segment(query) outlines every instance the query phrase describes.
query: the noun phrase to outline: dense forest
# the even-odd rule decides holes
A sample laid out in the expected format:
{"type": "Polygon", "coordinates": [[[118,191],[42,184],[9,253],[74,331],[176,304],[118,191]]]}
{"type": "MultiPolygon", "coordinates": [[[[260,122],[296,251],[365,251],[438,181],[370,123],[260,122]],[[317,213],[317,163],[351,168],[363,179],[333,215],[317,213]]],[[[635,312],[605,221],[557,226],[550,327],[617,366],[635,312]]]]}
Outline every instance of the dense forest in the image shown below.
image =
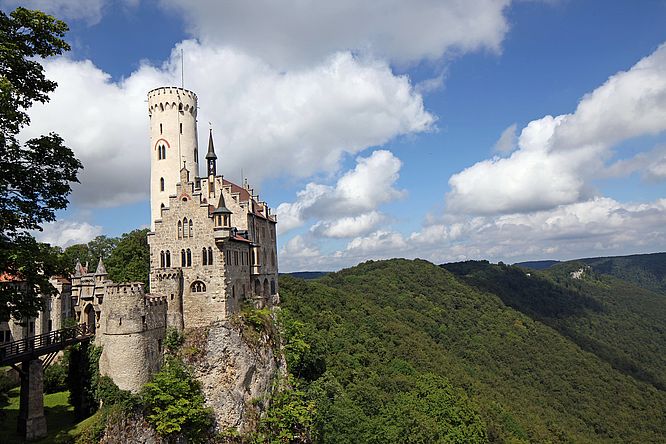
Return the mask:
{"type": "Polygon", "coordinates": [[[564,264],[545,273],[526,272],[520,268],[475,261],[438,267],[425,261],[392,260],[366,263],[311,281],[283,277],[280,292],[287,325],[299,323],[299,338],[311,346],[296,354],[288,348],[295,335],[287,335],[288,362],[316,406],[312,428],[313,437],[321,442],[570,442],[664,442],[666,435],[664,373],[666,298],[610,276],[590,274],[575,280],[567,273],[580,264],[564,264]]]}

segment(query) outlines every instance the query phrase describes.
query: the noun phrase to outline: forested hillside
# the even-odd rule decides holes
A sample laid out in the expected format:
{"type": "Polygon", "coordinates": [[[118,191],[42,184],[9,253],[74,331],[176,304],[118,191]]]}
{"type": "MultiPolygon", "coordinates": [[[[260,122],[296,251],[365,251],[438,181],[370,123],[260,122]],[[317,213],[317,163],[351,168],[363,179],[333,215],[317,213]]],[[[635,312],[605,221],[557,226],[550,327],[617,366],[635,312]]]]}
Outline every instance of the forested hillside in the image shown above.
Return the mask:
{"type": "Polygon", "coordinates": [[[562,269],[559,275],[527,275],[518,268],[478,263],[458,264],[455,274],[424,261],[393,260],[367,263],[311,281],[282,277],[280,290],[287,333],[287,357],[293,373],[299,377],[306,395],[316,405],[312,436],[319,442],[468,442],[488,440],[498,442],[663,442],[666,437],[666,393],[661,389],[664,379],[664,311],[656,295],[613,278],[572,280],[562,269]]]}
{"type": "Polygon", "coordinates": [[[656,253],[652,254],[646,254],[626,256],[581,259],[580,261],[590,266],[597,273],[606,274],[614,276],[650,290],[666,294],[666,253],[656,253]]]}
{"type": "Polygon", "coordinates": [[[650,254],[642,254],[625,256],[605,257],[587,258],[564,262],[549,260],[522,262],[514,264],[523,268],[527,268],[535,270],[544,270],[561,263],[583,263],[591,267],[595,273],[611,275],[635,284],[649,290],[666,294],[666,253],[654,253],[650,254]]]}

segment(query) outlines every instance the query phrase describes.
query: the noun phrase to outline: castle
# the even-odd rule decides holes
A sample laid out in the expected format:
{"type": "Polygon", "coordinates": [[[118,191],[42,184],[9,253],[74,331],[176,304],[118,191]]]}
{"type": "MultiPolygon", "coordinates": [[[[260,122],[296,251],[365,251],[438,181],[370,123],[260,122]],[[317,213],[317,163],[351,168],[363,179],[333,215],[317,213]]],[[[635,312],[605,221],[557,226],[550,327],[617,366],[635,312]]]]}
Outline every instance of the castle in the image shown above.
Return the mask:
{"type": "Polygon", "coordinates": [[[273,305],[279,302],[276,239],[276,218],[245,181],[242,187],[217,174],[217,159],[211,129],[206,154],[206,176],[199,176],[197,114],[197,95],[191,91],[176,87],[161,87],[148,92],[148,113],[150,120],[151,177],[151,230],[148,235],[150,254],[150,288],[147,294],[141,283],[114,283],[109,280],[102,259],[93,273],[78,262],[70,283],[61,281],[58,308],[41,311],[38,319],[27,321],[28,329],[8,326],[10,340],[61,328],[66,317],[72,316],[96,333],[95,344],[104,348],[100,359],[100,373],[111,377],[121,389],[137,391],[161,365],[166,328],[183,329],[206,326],[225,319],[239,311],[244,301],[259,306],[273,305]]]}

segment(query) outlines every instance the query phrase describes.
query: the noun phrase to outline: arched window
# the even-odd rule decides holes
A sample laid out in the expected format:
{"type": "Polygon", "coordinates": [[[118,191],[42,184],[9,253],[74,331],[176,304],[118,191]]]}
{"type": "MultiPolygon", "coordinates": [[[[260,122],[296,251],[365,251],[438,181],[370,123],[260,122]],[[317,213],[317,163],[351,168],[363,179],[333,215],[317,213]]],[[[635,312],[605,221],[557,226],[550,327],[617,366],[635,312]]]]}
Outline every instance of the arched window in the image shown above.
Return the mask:
{"type": "Polygon", "coordinates": [[[161,178],[160,179],[160,191],[164,191],[165,187],[165,182],[163,177],[161,178]]]}
{"type": "Polygon", "coordinates": [[[160,254],[160,267],[163,268],[165,267],[165,255],[164,251],[161,251],[160,254]]]}
{"type": "Polygon", "coordinates": [[[178,224],[178,239],[181,239],[183,235],[183,230],[182,223],[179,219],[178,224]]]}
{"type": "Polygon", "coordinates": [[[208,247],[208,265],[213,265],[213,251],[211,247],[208,247]]]}
{"type": "Polygon", "coordinates": [[[263,288],[263,296],[265,297],[269,296],[269,286],[268,279],[264,279],[263,288]]]}
{"type": "Polygon", "coordinates": [[[203,248],[202,251],[202,265],[208,265],[208,256],[206,248],[203,248]]]}
{"type": "Polygon", "coordinates": [[[275,253],[272,249],[271,251],[271,266],[274,267],[275,267],[275,253]]]}
{"type": "Polygon", "coordinates": [[[191,267],[192,265],[192,259],[191,250],[188,248],[186,252],[187,264],[188,267],[191,267]]]}
{"type": "Polygon", "coordinates": [[[273,278],[271,281],[271,293],[272,295],[276,294],[276,288],[275,281],[273,278]]]}
{"type": "Polygon", "coordinates": [[[203,282],[199,281],[196,281],[191,284],[191,292],[195,293],[206,292],[206,286],[203,282]]]}
{"type": "Polygon", "coordinates": [[[166,159],[166,146],[164,145],[162,145],[162,159],[166,159]]]}
{"type": "Polygon", "coordinates": [[[189,237],[188,236],[187,219],[188,218],[183,218],[183,238],[189,237]]]}
{"type": "Polygon", "coordinates": [[[165,254],[165,265],[167,268],[171,266],[171,261],[170,252],[168,249],[165,254]]]}
{"type": "Polygon", "coordinates": [[[193,221],[191,220],[189,220],[189,237],[193,237],[193,221]]]}
{"type": "Polygon", "coordinates": [[[186,261],[186,254],[184,249],[182,250],[181,251],[181,265],[182,267],[186,267],[187,266],[186,261]]]}

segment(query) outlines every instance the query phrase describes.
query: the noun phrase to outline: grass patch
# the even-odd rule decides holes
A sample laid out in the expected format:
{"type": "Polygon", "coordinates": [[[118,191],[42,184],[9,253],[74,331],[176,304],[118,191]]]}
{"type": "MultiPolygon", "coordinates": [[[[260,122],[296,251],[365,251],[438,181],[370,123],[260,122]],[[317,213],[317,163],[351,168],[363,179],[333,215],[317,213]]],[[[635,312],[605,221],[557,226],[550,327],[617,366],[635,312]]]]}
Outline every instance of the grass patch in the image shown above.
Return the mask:
{"type": "MultiPolygon", "coordinates": [[[[56,435],[73,427],[76,423],[73,408],[68,401],[69,391],[63,391],[44,396],[44,408],[47,424],[48,436],[33,443],[43,444],[55,442],[56,435]]],[[[25,442],[16,431],[18,417],[20,388],[17,387],[9,391],[7,403],[0,412],[0,442],[7,444],[20,443],[25,442]]]]}

